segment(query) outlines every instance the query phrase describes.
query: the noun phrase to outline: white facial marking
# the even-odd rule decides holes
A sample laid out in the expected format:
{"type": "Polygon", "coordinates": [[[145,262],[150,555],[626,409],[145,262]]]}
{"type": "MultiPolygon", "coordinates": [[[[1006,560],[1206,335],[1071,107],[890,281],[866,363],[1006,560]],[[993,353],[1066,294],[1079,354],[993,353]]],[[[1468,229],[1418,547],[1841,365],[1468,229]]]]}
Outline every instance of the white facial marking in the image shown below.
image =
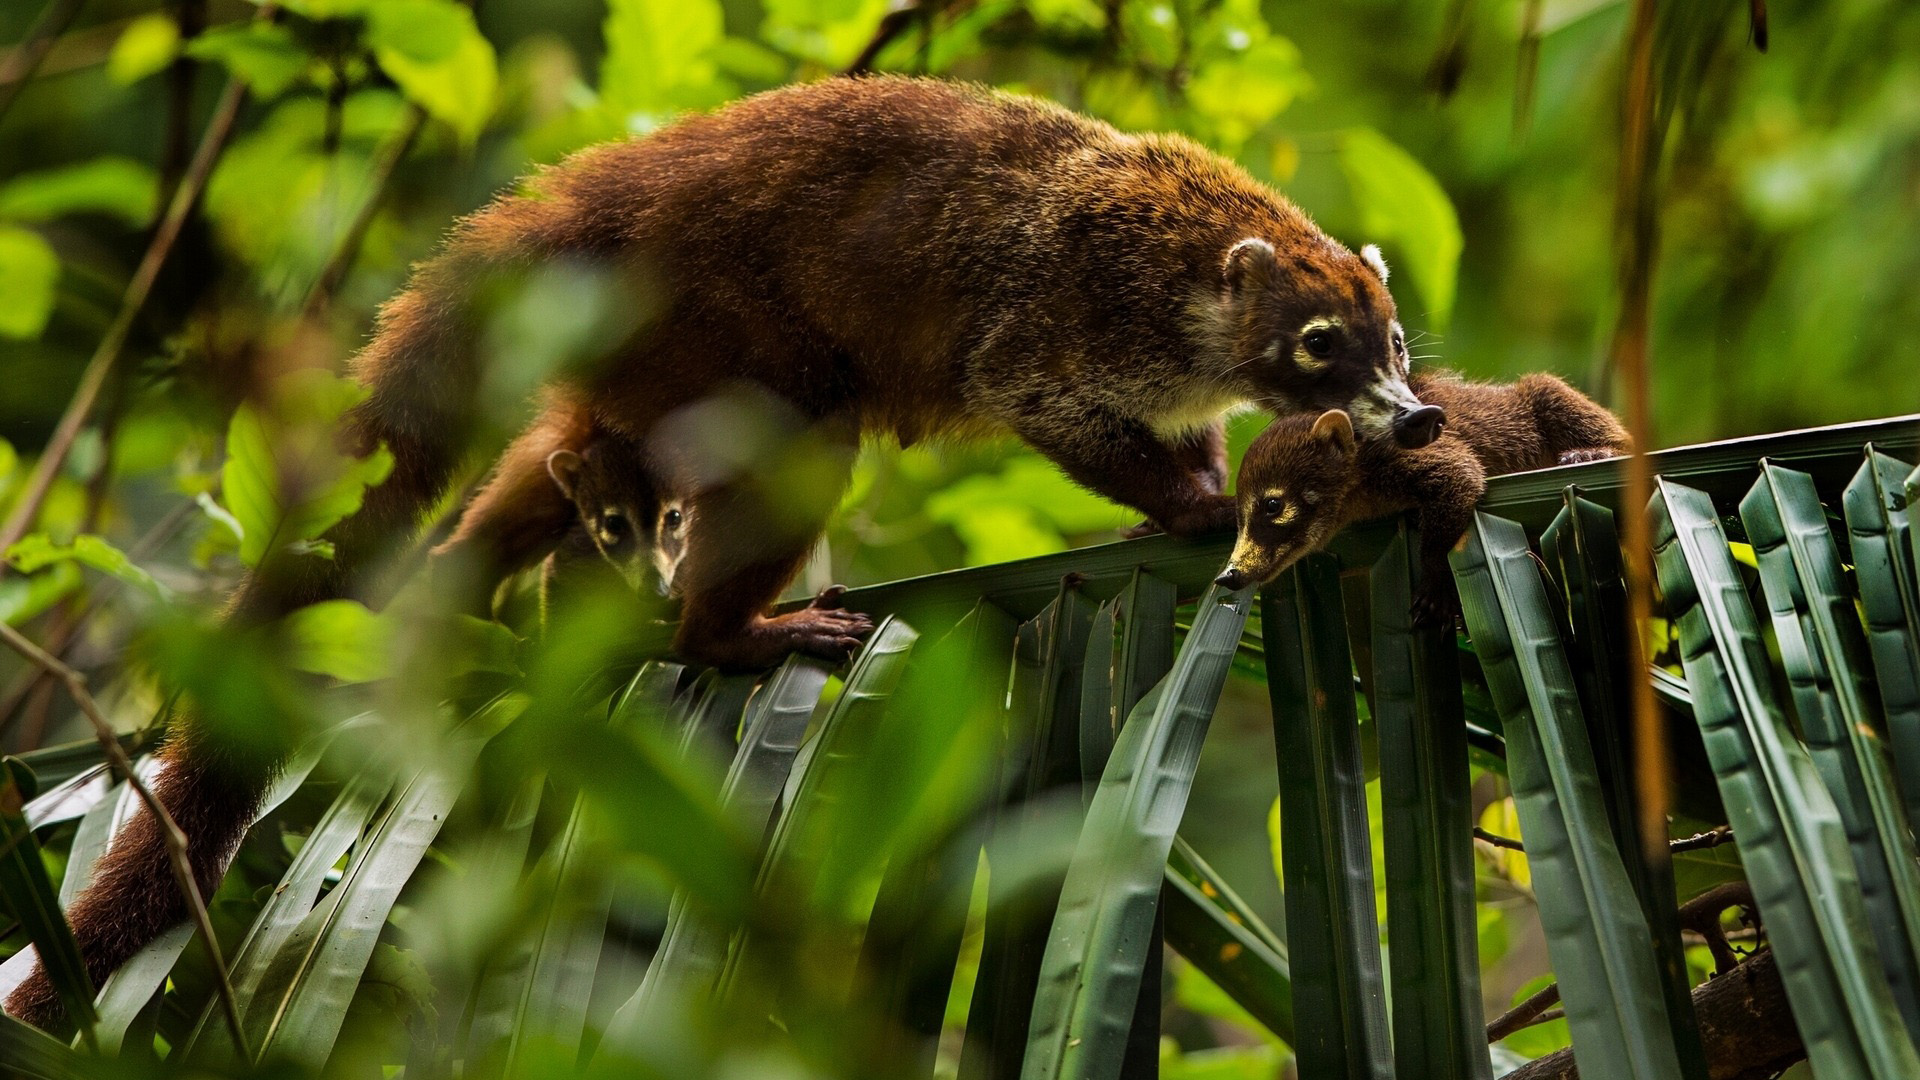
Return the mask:
{"type": "Polygon", "coordinates": [[[1299,505],[1290,503],[1273,520],[1276,525],[1285,525],[1296,519],[1299,515],[1299,505]]]}
{"type": "Polygon", "coordinates": [[[1368,244],[1363,247],[1360,253],[1362,259],[1377,273],[1384,285],[1389,279],[1389,269],[1378,246],[1374,244],[1368,244]]]}
{"type": "Polygon", "coordinates": [[[1368,387],[1354,402],[1350,411],[1356,430],[1363,436],[1373,437],[1389,434],[1394,415],[1400,408],[1416,408],[1421,404],[1407,386],[1404,376],[1396,372],[1391,377],[1380,379],[1368,387]]]}

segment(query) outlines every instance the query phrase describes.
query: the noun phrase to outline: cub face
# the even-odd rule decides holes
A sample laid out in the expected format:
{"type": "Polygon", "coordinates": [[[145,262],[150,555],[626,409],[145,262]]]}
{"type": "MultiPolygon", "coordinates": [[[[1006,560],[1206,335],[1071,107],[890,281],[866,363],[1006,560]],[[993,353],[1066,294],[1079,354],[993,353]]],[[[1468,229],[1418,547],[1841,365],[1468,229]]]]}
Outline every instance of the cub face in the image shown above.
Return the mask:
{"type": "Polygon", "coordinates": [[[1346,498],[1357,481],[1357,451],[1353,422],[1346,412],[1334,409],[1314,418],[1284,417],[1273,422],[1248,448],[1239,473],[1237,501],[1238,536],[1227,566],[1215,583],[1232,590],[1269,582],[1308,553],[1322,548],[1341,525],[1346,498]]]}
{"type": "Polygon", "coordinates": [[[578,518],[574,527],[636,592],[647,588],[649,581],[660,596],[669,594],[678,565],[685,555],[691,508],[679,497],[661,498],[654,490],[641,465],[600,442],[578,452],[562,449],[547,457],[548,475],[575,507],[578,518]]]}
{"type": "Polygon", "coordinates": [[[1266,240],[1247,237],[1228,250],[1223,263],[1222,313],[1230,331],[1229,378],[1252,400],[1279,415],[1345,410],[1361,438],[1391,437],[1404,448],[1425,446],[1438,436],[1445,412],[1420,402],[1407,385],[1409,357],[1393,300],[1386,287],[1388,269],[1377,248],[1370,245],[1357,255],[1329,239],[1306,250],[1279,252],[1266,240]]]}

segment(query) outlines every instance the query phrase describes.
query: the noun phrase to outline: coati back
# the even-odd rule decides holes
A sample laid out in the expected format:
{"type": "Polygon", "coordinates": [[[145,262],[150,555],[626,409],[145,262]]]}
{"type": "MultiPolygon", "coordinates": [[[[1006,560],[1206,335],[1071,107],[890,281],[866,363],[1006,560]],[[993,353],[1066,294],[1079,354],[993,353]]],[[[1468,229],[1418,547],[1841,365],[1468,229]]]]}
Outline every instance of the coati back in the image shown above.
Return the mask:
{"type": "Polygon", "coordinates": [[[1352,522],[1411,511],[1419,528],[1423,573],[1415,608],[1418,621],[1429,623],[1451,615],[1452,595],[1445,557],[1470,524],[1472,509],[1484,493],[1486,476],[1576,463],[1630,452],[1632,441],[1613,414],[1552,375],[1534,374],[1505,385],[1467,382],[1447,373],[1414,374],[1409,383],[1421,399],[1446,409],[1447,424],[1439,439],[1424,448],[1410,449],[1356,439],[1350,416],[1336,409],[1314,418],[1288,417],[1275,420],[1247,449],[1238,480],[1239,535],[1219,584],[1233,589],[1269,581],[1352,522]]]}
{"type": "MultiPolygon", "coordinates": [[[[676,577],[685,599],[675,648],[686,660],[739,670],[769,666],[793,650],[844,659],[873,624],[827,603],[771,618],[768,606],[799,570],[833,507],[860,438],[1016,433],[1086,487],[1140,510],[1166,531],[1190,535],[1231,526],[1217,415],[1232,403],[1253,402],[1281,414],[1347,409],[1363,435],[1419,445],[1432,439],[1439,414],[1408,390],[1403,337],[1377,252],[1355,253],[1325,235],[1285,199],[1224,159],[1179,136],[1131,135],[1041,101],[927,79],[835,79],[769,92],[635,139],[587,149],[464,220],[382,311],[376,332],[350,368],[370,394],[348,417],[344,440],[360,454],[386,444],[396,466],[355,515],[330,531],[334,560],[275,552],[236,595],[230,618],[256,624],[353,590],[367,564],[416,530],[480,435],[482,299],[530,269],[564,264],[619,283],[634,326],[611,354],[556,375],[548,404],[504,453],[443,554],[478,566],[485,582],[537,563],[565,538],[578,512],[547,474],[548,458],[609,431],[645,455],[692,446],[680,434],[705,403],[745,388],[773,402],[829,464],[807,490],[768,491],[760,463],[694,452],[664,478],[688,496],[689,536],[676,577]]],[[[188,702],[176,716],[156,794],[184,829],[203,892],[211,895],[276,762],[206,737],[188,702]]],[[[184,915],[156,824],[143,813],[120,835],[70,917],[95,982],[184,915]]],[[[7,1001],[10,1012],[44,1026],[60,1015],[50,984],[38,971],[7,1001]]]]}

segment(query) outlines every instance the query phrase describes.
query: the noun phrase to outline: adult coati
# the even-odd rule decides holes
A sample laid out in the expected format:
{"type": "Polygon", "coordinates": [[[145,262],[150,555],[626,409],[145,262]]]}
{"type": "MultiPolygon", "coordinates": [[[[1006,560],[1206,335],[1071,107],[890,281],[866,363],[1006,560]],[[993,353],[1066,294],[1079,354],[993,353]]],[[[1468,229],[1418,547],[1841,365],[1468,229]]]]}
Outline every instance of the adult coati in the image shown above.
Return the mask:
{"type": "Polygon", "coordinates": [[[1239,532],[1233,552],[1217,583],[1232,589],[1269,581],[1307,554],[1321,548],[1346,524],[1411,510],[1419,529],[1423,584],[1415,598],[1415,621],[1428,625],[1450,617],[1454,601],[1446,554],[1465,532],[1488,476],[1569,464],[1631,452],[1629,434],[1612,414],[1556,377],[1537,373],[1505,385],[1467,382],[1445,373],[1421,372],[1408,381],[1420,399],[1446,409],[1447,423],[1440,437],[1425,448],[1405,449],[1374,440],[1357,440],[1352,420],[1344,411],[1278,418],[1255,439],[1244,455],[1238,481],[1239,532]]]}
{"type": "MultiPolygon", "coordinates": [[[[776,90],[636,139],[588,149],[464,220],[389,304],[351,371],[371,392],[349,415],[345,440],[358,453],[386,444],[396,467],[356,515],[330,531],[334,560],[275,553],[236,596],[231,618],[253,624],[349,591],[369,561],[410,533],[450,482],[476,434],[485,303],[516,275],[541,266],[578,265],[630,284],[633,333],[603,362],[558,376],[549,404],[504,453],[445,555],[472,556],[487,581],[539,561],[568,532],[576,511],[546,472],[549,456],[611,432],[645,455],[688,447],[720,400],[734,417],[776,417],[824,463],[809,484],[769,492],[751,468],[718,468],[713,456],[665,454],[671,482],[690,492],[691,534],[676,578],[685,598],[676,647],[687,660],[743,670],[769,665],[795,649],[841,659],[871,627],[866,617],[821,605],[771,618],[766,609],[806,559],[862,435],[920,438],[1013,432],[1091,489],[1140,510],[1167,532],[1189,535],[1232,526],[1218,414],[1248,400],[1282,414],[1344,407],[1364,434],[1417,445],[1433,439],[1441,415],[1407,389],[1403,339],[1378,255],[1351,252],[1238,167],[1181,137],[1131,134],[1035,100],[932,80],[862,77],[776,90]]],[[[201,886],[210,896],[276,763],[206,736],[186,707],[177,719],[157,793],[187,833],[201,886]]],[[[143,814],[120,835],[70,917],[95,980],[184,916],[155,823],[143,814]]],[[[9,999],[10,1012],[43,1025],[59,1015],[50,985],[38,972],[9,999]]]]}

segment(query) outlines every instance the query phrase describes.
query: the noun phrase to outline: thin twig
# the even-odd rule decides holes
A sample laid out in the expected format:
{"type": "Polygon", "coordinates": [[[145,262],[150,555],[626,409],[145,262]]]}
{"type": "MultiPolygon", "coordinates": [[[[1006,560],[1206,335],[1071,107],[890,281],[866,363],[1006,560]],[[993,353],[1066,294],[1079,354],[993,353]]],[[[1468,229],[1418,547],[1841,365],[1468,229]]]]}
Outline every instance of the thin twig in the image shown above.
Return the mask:
{"type": "MultiPolygon", "coordinates": [[[[88,594],[85,605],[70,624],[48,627],[44,648],[51,654],[64,660],[67,650],[106,601],[127,585],[122,578],[109,578],[88,594]]],[[[150,528],[127,552],[128,558],[136,564],[142,562],[175,534],[197,509],[195,501],[187,500],[177,505],[150,528]]],[[[0,696],[0,733],[4,733],[16,718],[16,713],[26,696],[53,676],[44,669],[30,666],[22,671],[0,696]]]]}
{"type": "MultiPolygon", "coordinates": [[[[1655,441],[1651,423],[1649,337],[1652,281],[1658,244],[1656,193],[1661,141],[1655,110],[1654,37],[1657,17],[1654,0],[1635,0],[1623,97],[1624,109],[1617,231],[1621,306],[1610,353],[1625,390],[1626,424],[1635,445],[1627,463],[1623,537],[1631,628],[1649,626],[1652,616],[1651,526],[1647,509],[1654,483],[1647,454],[1655,441]]],[[[1666,857],[1666,826],[1671,782],[1665,728],[1651,681],[1637,678],[1632,683],[1631,709],[1639,840],[1650,862],[1666,857]]],[[[1641,633],[1627,635],[1634,650],[1643,649],[1641,633]]],[[[1635,655],[1630,670],[1641,670],[1648,658],[1635,655]]]]}
{"type": "Polygon", "coordinates": [[[1678,852],[1709,849],[1733,842],[1734,836],[1731,827],[1727,825],[1722,825],[1688,837],[1675,839],[1669,842],[1669,852],[1678,852]]]}
{"type": "Polygon", "coordinates": [[[1560,989],[1556,981],[1547,985],[1487,1025],[1487,1042],[1491,1044],[1544,1019],[1544,1014],[1560,1002],[1560,989]]]}
{"type": "Polygon", "coordinates": [[[881,18],[871,39],[843,73],[848,76],[869,73],[883,50],[912,26],[918,16],[932,16],[940,6],[940,0],[900,0],[881,18]]]}
{"type": "Polygon", "coordinates": [[[47,652],[11,626],[0,621],[0,640],[27,660],[54,674],[64,683],[76,705],[91,722],[112,768],[130,785],[157,822],[174,874],[206,948],[216,979],[216,985],[237,1045],[247,1060],[251,1060],[234,991],[220,945],[215,934],[188,855],[186,837],[162,803],[138,775],[112,727],[87,688],[84,676],[47,652]]]}
{"type": "Polygon", "coordinates": [[[400,162],[408,153],[423,127],[427,116],[420,106],[411,103],[408,108],[408,116],[400,133],[388,142],[383,154],[374,164],[371,174],[368,194],[302,303],[302,313],[311,318],[325,308],[350,269],[381,203],[381,198],[400,162]]]}
{"type": "Polygon", "coordinates": [[[11,106],[38,69],[57,39],[75,19],[84,5],[86,0],[53,0],[32,29],[24,42],[9,53],[0,64],[0,121],[4,119],[11,106]]]}
{"type": "Polygon", "coordinates": [[[1474,838],[1496,847],[1524,853],[1525,849],[1521,841],[1493,833],[1475,825],[1472,831],[1474,838]]]}
{"type": "MultiPolygon", "coordinates": [[[[27,532],[114,368],[132,328],[209,177],[214,163],[231,133],[246,94],[245,82],[230,80],[201,141],[194,158],[128,287],[116,316],[82,374],[79,386],[42,454],[14,510],[0,530],[0,552],[7,550],[27,532]]],[[[4,577],[8,567],[0,561],[0,577],[4,577]]]]}

